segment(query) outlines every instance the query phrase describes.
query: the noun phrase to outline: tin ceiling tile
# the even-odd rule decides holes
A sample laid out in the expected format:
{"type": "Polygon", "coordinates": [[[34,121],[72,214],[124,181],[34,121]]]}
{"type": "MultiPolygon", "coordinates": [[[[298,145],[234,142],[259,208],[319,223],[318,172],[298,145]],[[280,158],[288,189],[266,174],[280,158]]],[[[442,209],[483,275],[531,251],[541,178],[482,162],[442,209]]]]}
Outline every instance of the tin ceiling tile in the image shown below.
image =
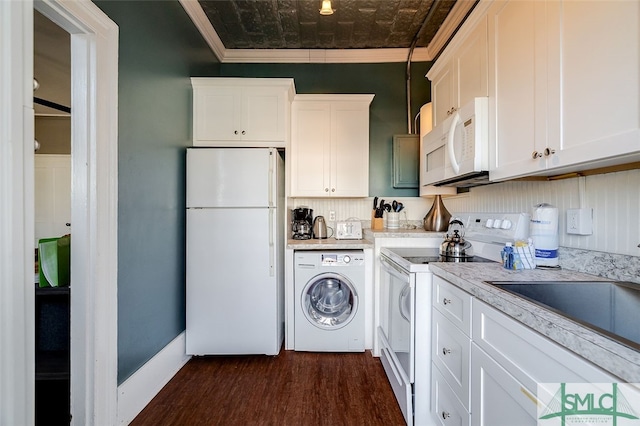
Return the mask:
{"type": "Polygon", "coordinates": [[[433,4],[437,8],[419,40],[418,47],[426,46],[447,16],[457,0],[442,0],[434,4],[434,0],[332,0],[334,15],[322,16],[318,13],[322,0],[199,0],[200,5],[227,49],[249,48],[304,48],[308,49],[321,48],[347,49],[352,48],[408,48],[433,4]]]}

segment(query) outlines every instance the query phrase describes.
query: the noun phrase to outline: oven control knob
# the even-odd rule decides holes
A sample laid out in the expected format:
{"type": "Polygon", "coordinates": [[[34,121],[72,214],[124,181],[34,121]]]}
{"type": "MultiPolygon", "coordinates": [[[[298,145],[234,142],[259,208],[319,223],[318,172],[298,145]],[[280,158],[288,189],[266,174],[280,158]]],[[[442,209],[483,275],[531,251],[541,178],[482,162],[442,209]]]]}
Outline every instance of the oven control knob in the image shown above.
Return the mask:
{"type": "Polygon", "coordinates": [[[488,228],[492,228],[493,226],[493,219],[487,219],[486,224],[485,222],[485,227],[488,228]]]}
{"type": "Polygon", "coordinates": [[[350,263],[351,259],[349,255],[345,255],[343,258],[343,262],[347,264],[350,263]]]}
{"type": "Polygon", "coordinates": [[[495,221],[494,219],[493,227],[494,229],[498,229],[500,228],[502,224],[502,220],[498,219],[496,219],[495,221]]]}
{"type": "Polygon", "coordinates": [[[507,230],[511,228],[512,224],[512,222],[510,220],[506,219],[504,220],[503,221],[501,227],[502,229],[507,230]]]}

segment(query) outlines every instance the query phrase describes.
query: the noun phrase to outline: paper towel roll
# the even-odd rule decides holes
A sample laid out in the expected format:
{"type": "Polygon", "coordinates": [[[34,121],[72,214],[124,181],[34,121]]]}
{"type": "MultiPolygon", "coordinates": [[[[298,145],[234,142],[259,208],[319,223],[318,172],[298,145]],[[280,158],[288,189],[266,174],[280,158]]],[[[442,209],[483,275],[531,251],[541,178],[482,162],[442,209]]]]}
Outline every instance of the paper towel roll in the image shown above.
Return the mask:
{"type": "Polygon", "coordinates": [[[535,206],[532,215],[530,225],[530,236],[533,241],[535,249],[535,258],[536,266],[558,266],[558,209],[550,204],[543,203],[535,206]]]}

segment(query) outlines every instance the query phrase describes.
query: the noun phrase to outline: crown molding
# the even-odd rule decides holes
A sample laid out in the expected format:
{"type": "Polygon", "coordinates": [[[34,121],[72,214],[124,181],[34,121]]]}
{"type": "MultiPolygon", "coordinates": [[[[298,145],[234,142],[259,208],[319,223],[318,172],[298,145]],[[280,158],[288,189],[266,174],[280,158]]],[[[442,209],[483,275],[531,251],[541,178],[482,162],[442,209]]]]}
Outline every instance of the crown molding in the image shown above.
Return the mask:
{"type": "Polygon", "coordinates": [[[429,44],[427,48],[429,52],[429,56],[433,59],[442,51],[471,9],[476,5],[476,1],[465,0],[461,1],[457,1],[445,20],[429,44]]]}
{"type": "MultiPolygon", "coordinates": [[[[404,62],[408,60],[409,48],[353,49],[226,49],[202,8],[197,0],[178,0],[215,55],[221,63],[379,63],[404,62]]],[[[433,60],[450,38],[470,9],[475,5],[475,1],[457,1],[449,16],[427,48],[415,48],[412,57],[412,62],[429,61],[433,60]]]]}
{"type": "Polygon", "coordinates": [[[197,0],[179,0],[179,1],[196,27],[215,55],[221,62],[225,55],[225,47],[197,0]]]}

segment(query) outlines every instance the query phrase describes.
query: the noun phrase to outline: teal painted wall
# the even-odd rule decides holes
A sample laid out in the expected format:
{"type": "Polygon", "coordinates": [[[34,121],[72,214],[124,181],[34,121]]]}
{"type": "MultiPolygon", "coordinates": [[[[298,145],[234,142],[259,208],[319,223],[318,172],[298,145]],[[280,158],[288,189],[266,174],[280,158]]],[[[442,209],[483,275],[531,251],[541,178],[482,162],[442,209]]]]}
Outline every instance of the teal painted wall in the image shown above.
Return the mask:
{"type": "MultiPolygon", "coordinates": [[[[405,64],[219,64],[177,1],[133,1],[104,0],[95,2],[119,27],[119,90],[118,301],[118,381],[119,385],[185,329],[185,148],[190,144],[192,115],[190,76],[294,77],[298,93],[372,93],[376,95],[371,108],[370,193],[387,196],[414,196],[417,190],[394,190],[391,186],[391,139],[393,134],[407,132],[405,64]]],[[[427,100],[431,90],[424,76],[431,63],[412,64],[412,117],[427,100]]]]}
{"type": "MultiPolygon", "coordinates": [[[[369,194],[388,197],[418,196],[418,189],[395,189],[392,185],[392,139],[394,134],[404,134],[408,132],[406,104],[406,63],[386,63],[382,64],[221,64],[220,72],[223,77],[285,77],[294,78],[297,93],[366,93],[375,94],[370,110],[370,161],[369,194]]],[[[419,111],[420,106],[430,101],[430,83],[425,76],[432,64],[431,62],[418,62],[411,65],[412,119],[419,111]]]]}
{"type": "Polygon", "coordinates": [[[119,142],[118,177],[119,181],[118,210],[118,384],[122,382],[185,329],[185,147],[190,144],[192,116],[190,75],[217,75],[219,64],[177,1],[98,1],[97,5],[119,26],[119,142]]]}

